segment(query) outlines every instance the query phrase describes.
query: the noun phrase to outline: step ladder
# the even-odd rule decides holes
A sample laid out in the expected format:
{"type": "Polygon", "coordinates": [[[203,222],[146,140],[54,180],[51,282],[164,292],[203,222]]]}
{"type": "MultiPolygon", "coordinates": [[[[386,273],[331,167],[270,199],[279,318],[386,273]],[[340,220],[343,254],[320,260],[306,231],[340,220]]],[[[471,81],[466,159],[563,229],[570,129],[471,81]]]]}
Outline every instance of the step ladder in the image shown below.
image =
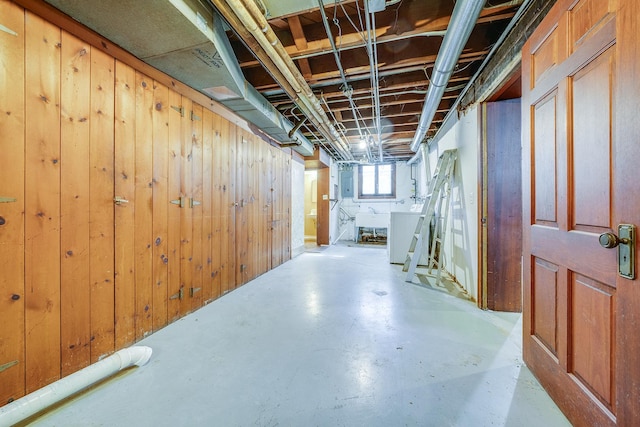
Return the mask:
{"type": "Polygon", "coordinates": [[[428,273],[432,272],[433,268],[437,268],[436,284],[440,283],[442,267],[441,262],[442,258],[440,254],[443,247],[444,238],[446,231],[452,184],[454,173],[454,166],[457,156],[457,150],[445,150],[439,158],[434,175],[428,185],[427,196],[411,242],[402,271],[407,272],[406,282],[412,282],[417,266],[424,253],[428,254],[427,263],[428,273]]]}

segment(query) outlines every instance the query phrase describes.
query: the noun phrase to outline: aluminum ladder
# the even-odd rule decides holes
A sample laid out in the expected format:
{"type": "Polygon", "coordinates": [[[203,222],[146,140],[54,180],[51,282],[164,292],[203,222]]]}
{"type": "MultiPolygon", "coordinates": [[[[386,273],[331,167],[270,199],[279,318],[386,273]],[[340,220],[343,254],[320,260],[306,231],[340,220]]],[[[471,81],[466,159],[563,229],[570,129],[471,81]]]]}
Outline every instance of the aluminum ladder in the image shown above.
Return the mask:
{"type": "Polygon", "coordinates": [[[407,273],[406,282],[412,282],[418,264],[423,253],[428,253],[427,266],[430,274],[434,267],[437,267],[436,285],[441,281],[441,252],[446,231],[451,194],[451,189],[454,173],[454,166],[457,156],[457,150],[445,150],[439,158],[434,175],[428,185],[427,198],[418,221],[402,270],[407,273]]]}

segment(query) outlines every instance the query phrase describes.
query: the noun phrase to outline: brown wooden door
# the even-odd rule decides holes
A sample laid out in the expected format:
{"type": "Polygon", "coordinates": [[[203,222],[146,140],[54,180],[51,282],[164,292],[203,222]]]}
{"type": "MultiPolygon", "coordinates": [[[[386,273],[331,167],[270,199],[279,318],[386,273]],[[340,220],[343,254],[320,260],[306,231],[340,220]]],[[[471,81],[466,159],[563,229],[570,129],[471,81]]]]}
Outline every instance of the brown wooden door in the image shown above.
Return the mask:
{"type": "Polygon", "coordinates": [[[484,126],[484,138],[483,151],[486,159],[483,163],[483,219],[482,223],[483,239],[483,252],[482,267],[483,293],[482,306],[491,310],[517,312],[521,312],[522,300],[521,266],[522,244],[521,147],[521,109],[520,98],[486,103],[483,110],[484,126]]]}
{"type": "Polygon", "coordinates": [[[616,250],[602,248],[597,241],[600,233],[616,231],[620,223],[640,224],[640,200],[637,161],[640,155],[637,120],[639,89],[635,80],[639,71],[637,42],[639,9],[638,2],[620,2],[619,9],[616,1],[560,0],[523,48],[523,98],[524,304],[524,355],[525,361],[574,425],[640,425],[640,333],[640,283],[618,276],[616,250]]]}
{"type": "Polygon", "coordinates": [[[318,245],[329,245],[330,243],[329,221],[330,209],[330,191],[330,169],[327,167],[322,167],[317,170],[317,235],[316,240],[318,245]]]}

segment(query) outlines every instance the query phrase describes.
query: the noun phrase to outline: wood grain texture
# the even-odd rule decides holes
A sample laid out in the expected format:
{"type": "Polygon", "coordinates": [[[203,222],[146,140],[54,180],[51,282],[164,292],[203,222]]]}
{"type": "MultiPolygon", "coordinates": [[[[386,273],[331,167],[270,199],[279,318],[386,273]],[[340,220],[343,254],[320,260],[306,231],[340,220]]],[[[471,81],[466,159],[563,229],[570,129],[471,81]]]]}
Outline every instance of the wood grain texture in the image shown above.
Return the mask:
{"type": "Polygon", "coordinates": [[[153,298],[153,265],[152,254],[153,232],[152,226],[153,186],[152,182],[153,178],[152,152],[153,148],[153,123],[152,119],[153,101],[153,81],[143,74],[136,72],[136,123],[135,146],[135,226],[134,230],[135,240],[135,320],[136,340],[140,339],[152,332],[153,326],[152,302],[153,298]]]}
{"type": "Polygon", "coordinates": [[[203,225],[202,232],[203,245],[202,258],[203,262],[202,281],[202,299],[205,303],[211,301],[214,297],[213,280],[213,215],[212,207],[213,191],[213,147],[214,131],[213,127],[214,115],[209,111],[203,108],[203,120],[202,159],[203,168],[202,171],[202,206],[203,225]]]}
{"type": "Polygon", "coordinates": [[[93,363],[115,350],[114,301],[115,297],[114,278],[114,174],[114,59],[105,53],[98,51],[92,53],[91,79],[90,164],[90,201],[91,301],[91,359],[93,363]]]}
{"type": "Polygon", "coordinates": [[[168,322],[168,266],[169,258],[168,248],[169,204],[168,185],[169,175],[169,116],[170,112],[169,97],[169,89],[158,82],[154,82],[154,106],[152,111],[153,129],[153,245],[152,253],[153,261],[153,288],[152,292],[153,310],[153,331],[157,330],[165,326],[168,322]]]}
{"type": "Polygon", "coordinates": [[[487,308],[498,311],[520,312],[522,308],[521,258],[522,254],[522,198],[521,175],[521,130],[520,101],[516,99],[490,103],[486,104],[487,183],[487,308]]]}
{"type": "Polygon", "coordinates": [[[26,335],[26,373],[27,393],[59,379],[60,375],[60,177],[60,29],[27,12],[25,19],[26,93],[26,108],[25,117],[38,119],[26,122],[25,179],[25,277],[26,291],[25,295],[26,335]]]}
{"type": "Polygon", "coordinates": [[[213,114],[212,131],[212,207],[211,205],[212,219],[212,297],[217,298],[221,295],[222,265],[221,255],[222,249],[222,219],[226,212],[226,208],[223,203],[222,178],[222,147],[222,126],[227,123],[221,116],[213,114]]]}
{"type": "Polygon", "coordinates": [[[193,110],[193,102],[186,98],[183,98],[183,106],[185,114],[181,121],[182,126],[181,131],[181,169],[180,194],[185,200],[184,206],[180,210],[180,222],[181,226],[180,239],[181,246],[180,253],[180,287],[183,293],[183,301],[180,307],[181,316],[186,314],[191,310],[189,291],[192,285],[193,267],[193,210],[189,208],[189,203],[188,199],[192,196],[192,182],[193,164],[192,160],[193,132],[191,117],[191,113],[193,110]]]}
{"type": "MultiPolygon", "coordinates": [[[[567,14],[577,2],[561,0],[556,4],[523,48],[523,81],[530,81],[532,54],[536,43],[554,28],[558,35],[558,64],[538,80],[533,88],[523,87],[523,202],[524,306],[524,360],[574,425],[616,425],[619,408],[614,402],[618,394],[613,363],[618,350],[611,337],[616,336],[618,320],[613,318],[621,297],[617,290],[615,251],[604,250],[598,243],[598,235],[603,229],[602,224],[616,215],[603,187],[610,188],[615,201],[616,187],[609,185],[622,170],[608,161],[614,148],[603,135],[615,134],[610,122],[618,110],[607,101],[614,98],[615,77],[610,77],[611,64],[615,63],[613,19],[595,24],[589,36],[573,53],[567,38],[569,21],[567,14]],[[591,179],[605,179],[605,184],[598,183],[587,191],[591,179]]],[[[617,399],[619,405],[626,405],[626,399],[617,399]]]]}
{"type": "Polygon", "coordinates": [[[136,76],[134,68],[117,61],[115,67],[115,81],[114,165],[115,195],[129,202],[116,205],[114,214],[115,236],[115,333],[116,348],[120,348],[132,344],[135,340],[135,237],[133,231],[135,227],[135,180],[136,154],[135,147],[136,125],[136,76]]]}
{"type": "Polygon", "coordinates": [[[90,167],[91,83],[91,47],[63,31],[61,51],[62,72],[61,103],[61,190],[61,295],[61,375],[65,376],[91,364],[91,329],[90,242],[90,167]]]}
{"type": "Polygon", "coordinates": [[[317,184],[317,235],[317,245],[330,245],[329,215],[330,215],[329,205],[330,185],[330,171],[328,167],[318,169],[317,184]]]}
{"type": "Polygon", "coordinates": [[[0,78],[0,128],[3,132],[0,141],[0,180],[3,184],[0,192],[0,196],[15,198],[17,202],[0,204],[0,216],[6,221],[0,228],[0,296],[0,343],[0,365],[14,364],[0,373],[0,406],[25,394],[25,272],[24,219],[25,207],[25,59],[24,10],[11,2],[3,0],[0,3],[0,13],[3,25],[15,31],[17,35],[0,32],[0,69],[4,70],[0,78]]]}
{"type": "MultiPolygon", "coordinates": [[[[640,32],[640,2],[619,0],[616,21],[617,29],[615,74],[616,84],[615,90],[614,141],[613,163],[620,171],[624,171],[624,179],[615,180],[615,189],[613,201],[615,208],[613,223],[630,223],[640,227],[640,191],[637,162],[640,157],[640,121],[636,118],[640,107],[640,86],[637,79],[640,74],[640,46],[637,36],[640,32]]],[[[617,418],[619,425],[631,426],[640,425],[640,381],[640,342],[638,332],[640,328],[640,291],[638,270],[640,251],[636,240],[635,262],[636,268],[636,279],[630,280],[620,277],[616,278],[616,352],[617,418]]]]}
{"type": "Polygon", "coordinates": [[[168,132],[168,198],[164,201],[168,206],[168,241],[167,245],[168,271],[168,322],[178,319],[182,311],[181,306],[182,302],[178,297],[181,286],[181,208],[177,205],[170,203],[171,200],[178,200],[181,196],[181,180],[182,160],[181,156],[182,124],[182,115],[178,110],[183,106],[183,97],[174,91],[169,89],[168,132]]]}
{"type": "Polygon", "coordinates": [[[191,122],[192,126],[192,171],[191,169],[192,186],[189,210],[191,211],[193,228],[192,231],[192,280],[189,289],[189,293],[191,301],[191,311],[197,310],[203,304],[203,272],[204,268],[203,249],[203,221],[204,219],[202,201],[203,197],[203,111],[202,107],[194,103],[193,106],[193,113],[191,122]]]}
{"type": "Polygon", "coordinates": [[[290,258],[290,151],[272,147],[248,131],[245,170],[237,165],[240,133],[247,129],[240,119],[237,124],[210,112],[218,108],[191,90],[185,91],[207,105],[191,107],[194,101],[179,94],[185,88],[153,69],[151,73],[172,86],[164,86],[142,71],[151,70],[136,60],[127,65],[108,53],[113,46],[90,34],[93,42],[76,37],[90,32],[37,2],[29,4],[70,29],[68,33],[6,0],[0,0],[2,23],[18,35],[0,32],[0,67],[7,72],[0,75],[0,121],[3,155],[0,159],[1,196],[16,198],[16,202],[0,204],[0,215],[6,222],[0,226],[0,290],[6,294],[0,301],[1,340],[0,365],[14,363],[0,374],[0,405],[43,386],[140,339],[182,315],[276,265],[290,258]],[[247,223],[243,278],[235,274],[240,246],[236,241],[240,215],[235,204],[239,192],[245,200],[247,223]],[[202,117],[200,121],[181,116],[174,106],[202,117]],[[186,210],[168,202],[185,196],[186,210]],[[202,287],[201,294],[190,300],[189,288],[202,287]],[[203,204],[190,209],[188,201],[192,197],[203,204]],[[183,299],[170,299],[183,288],[183,299]],[[269,229],[278,222],[277,233],[269,229]]]}

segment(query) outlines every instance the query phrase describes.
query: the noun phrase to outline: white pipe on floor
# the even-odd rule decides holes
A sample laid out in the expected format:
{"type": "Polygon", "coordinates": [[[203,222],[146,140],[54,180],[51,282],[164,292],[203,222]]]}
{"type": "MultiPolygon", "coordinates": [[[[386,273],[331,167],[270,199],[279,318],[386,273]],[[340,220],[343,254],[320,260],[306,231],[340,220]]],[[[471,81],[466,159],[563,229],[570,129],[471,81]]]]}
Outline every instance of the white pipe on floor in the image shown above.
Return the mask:
{"type": "Polygon", "coordinates": [[[147,363],[151,356],[152,348],[145,346],[134,346],[117,351],[112,355],[102,360],[23,397],[0,408],[0,427],[11,426],[84,389],[99,381],[104,379],[120,371],[133,366],[142,366],[147,363]]]}

